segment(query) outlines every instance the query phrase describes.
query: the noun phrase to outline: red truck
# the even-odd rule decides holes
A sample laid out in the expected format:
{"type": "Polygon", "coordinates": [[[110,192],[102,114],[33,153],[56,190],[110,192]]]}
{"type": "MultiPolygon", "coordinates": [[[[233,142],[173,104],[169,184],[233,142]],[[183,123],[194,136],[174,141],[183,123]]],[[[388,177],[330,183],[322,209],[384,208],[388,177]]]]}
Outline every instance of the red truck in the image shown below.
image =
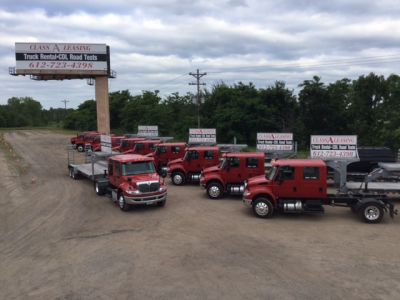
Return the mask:
{"type": "Polygon", "coordinates": [[[101,170],[102,164],[98,163],[91,167],[86,164],[80,165],[69,165],[70,175],[73,179],[77,179],[83,176],[95,181],[95,190],[98,195],[103,195],[107,193],[111,194],[113,201],[117,203],[121,210],[128,211],[132,206],[139,205],[151,205],[164,206],[167,198],[167,188],[163,179],[157,173],[155,169],[154,163],[152,158],[140,155],[132,154],[127,155],[119,155],[108,157],[107,170],[101,170]]]}
{"type": "Polygon", "coordinates": [[[243,152],[241,153],[227,153],[223,155],[223,160],[219,165],[206,168],[201,172],[200,185],[206,189],[209,198],[214,199],[220,198],[226,193],[237,195],[241,195],[244,190],[244,181],[252,177],[257,176],[262,174],[265,175],[265,157],[264,153],[252,152],[247,153],[243,152]]]}
{"type": "Polygon", "coordinates": [[[199,146],[197,147],[192,147],[186,148],[184,157],[182,158],[170,161],[167,165],[167,170],[168,174],[171,178],[174,185],[182,185],[188,182],[198,182],[200,179],[201,171],[205,168],[219,164],[220,153],[218,147],[199,146]]]}
{"type": "Polygon", "coordinates": [[[391,200],[385,193],[364,190],[360,191],[340,192],[336,194],[328,194],[327,187],[327,166],[325,162],[321,160],[303,159],[287,159],[272,161],[272,168],[267,176],[259,176],[251,178],[245,183],[245,189],[243,195],[243,203],[247,206],[252,208],[255,215],[262,218],[267,218],[271,217],[275,211],[286,213],[323,213],[325,205],[348,207],[355,213],[359,214],[362,220],[368,223],[378,223],[383,219],[384,211],[388,211],[392,218],[397,213],[391,200]]]}
{"type": "Polygon", "coordinates": [[[137,154],[146,155],[155,151],[156,147],[156,145],[162,143],[162,141],[160,140],[140,140],[142,141],[137,141],[132,149],[130,149],[122,153],[127,154],[137,154]]]}
{"type": "Polygon", "coordinates": [[[134,148],[134,147],[137,142],[145,140],[145,138],[139,138],[135,137],[133,138],[125,138],[121,139],[120,144],[121,145],[112,148],[113,151],[115,151],[123,153],[134,148]]]}
{"type": "Polygon", "coordinates": [[[169,161],[184,157],[186,146],[188,146],[184,143],[163,143],[156,145],[156,150],[152,153],[147,154],[147,156],[152,157],[154,158],[156,169],[157,169],[159,173],[164,169],[166,170],[167,165],[169,161]]]}
{"type": "Polygon", "coordinates": [[[87,143],[96,136],[100,136],[100,133],[96,131],[88,131],[80,134],[77,134],[77,136],[70,139],[70,143],[73,145],[75,145],[75,147],[79,152],[83,152],[85,149],[85,144],[87,143]]]}

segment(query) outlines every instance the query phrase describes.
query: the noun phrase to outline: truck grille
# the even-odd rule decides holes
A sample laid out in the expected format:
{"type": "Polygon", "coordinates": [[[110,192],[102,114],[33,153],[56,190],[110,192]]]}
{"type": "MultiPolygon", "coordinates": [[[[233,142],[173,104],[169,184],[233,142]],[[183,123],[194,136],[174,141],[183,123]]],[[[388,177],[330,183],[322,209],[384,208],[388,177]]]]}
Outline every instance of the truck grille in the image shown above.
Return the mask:
{"type": "Polygon", "coordinates": [[[138,183],[137,185],[138,189],[141,193],[145,193],[158,191],[160,187],[160,183],[157,181],[153,182],[146,182],[138,183]]]}

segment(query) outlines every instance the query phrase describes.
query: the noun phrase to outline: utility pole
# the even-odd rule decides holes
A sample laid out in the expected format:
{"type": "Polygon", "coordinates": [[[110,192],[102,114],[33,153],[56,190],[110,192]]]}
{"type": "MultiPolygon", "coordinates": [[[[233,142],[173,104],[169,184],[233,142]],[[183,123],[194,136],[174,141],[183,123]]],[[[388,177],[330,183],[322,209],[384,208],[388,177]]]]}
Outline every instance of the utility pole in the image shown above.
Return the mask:
{"type": "Polygon", "coordinates": [[[63,101],[65,108],[66,111],[67,107],[66,105],[68,104],[66,103],[70,101],[68,100],[61,100],[62,103],[63,101]]]}
{"type": "Polygon", "coordinates": [[[192,82],[188,84],[191,85],[197,85],[197,125],[199,129],[200,127],[200,106],[201,102],[200,89],[200,85],[207,85],[204,83],[200,83],[200,79],[204,76],[208,74],[206,73],[200,73],[198,68],[196,73],[194,73],[190,72],[189,75],[193,76],[196,80],[196,82],[192,82]]]}

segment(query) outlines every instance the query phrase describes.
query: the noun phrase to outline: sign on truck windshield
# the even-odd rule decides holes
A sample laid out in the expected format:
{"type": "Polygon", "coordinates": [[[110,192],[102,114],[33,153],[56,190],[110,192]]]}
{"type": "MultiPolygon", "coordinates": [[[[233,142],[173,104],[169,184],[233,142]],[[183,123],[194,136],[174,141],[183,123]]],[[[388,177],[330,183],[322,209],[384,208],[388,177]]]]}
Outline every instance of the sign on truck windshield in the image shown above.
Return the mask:
{"type": "Polygon", "coordinates": [[[356,159],[358,158],[357,141],[357,135],[313,135],[311,137],[310,148],[310,152],[311,158],[328,159],[342,159],[340,160],[356,159]]]}

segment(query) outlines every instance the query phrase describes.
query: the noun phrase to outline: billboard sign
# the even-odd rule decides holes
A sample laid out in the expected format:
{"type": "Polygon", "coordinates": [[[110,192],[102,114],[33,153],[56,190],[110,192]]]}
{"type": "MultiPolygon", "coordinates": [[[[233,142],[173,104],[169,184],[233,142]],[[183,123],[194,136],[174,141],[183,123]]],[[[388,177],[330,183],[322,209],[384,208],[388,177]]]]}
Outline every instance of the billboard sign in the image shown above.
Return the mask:
{"type": "Polygon", "coordinates": [[[257,133],[257,150],[264,152],[290,152],[294,150],[293,133],[257,133]]]}
{"type": "Polygon", "coordinates": [[[191,144],[200,144],[204,143],[209,144],[216,144],[216,129],[214,128],[190,128],[189,131],[189,139],[188,143],[191,144]]]}
{"type": "Polygon", "coordinates": [[[50,74],[77,75],[107,75],[109,71],[109,52],[106,44],[93,44],[71,43],[15,43],[16,69],[16,73],[24,75],[31,74],[31,75],[50,74]]]}
{"type": "Polygon", "coordinates": [[[139,125],[138,128],[138,136],[153,137],[157,137],[159,136],[158,127],[157,125],[147,126],[139,125]]]}
{"type": "Polygon", "coordinates": [[[101,146],[101,151],[107,153],[111,153],[112,151],[112,143],[111,136],[107,135],[102,135],[100,136],[101,146]]]}
{"type": "Polygon", "coordinates": [[[328,159],[336,159],[345,160],[356,159],[358,158],[357,141],[357,135],[312,135],[310,143],[310,150],[311,158],[328,159]]]}

